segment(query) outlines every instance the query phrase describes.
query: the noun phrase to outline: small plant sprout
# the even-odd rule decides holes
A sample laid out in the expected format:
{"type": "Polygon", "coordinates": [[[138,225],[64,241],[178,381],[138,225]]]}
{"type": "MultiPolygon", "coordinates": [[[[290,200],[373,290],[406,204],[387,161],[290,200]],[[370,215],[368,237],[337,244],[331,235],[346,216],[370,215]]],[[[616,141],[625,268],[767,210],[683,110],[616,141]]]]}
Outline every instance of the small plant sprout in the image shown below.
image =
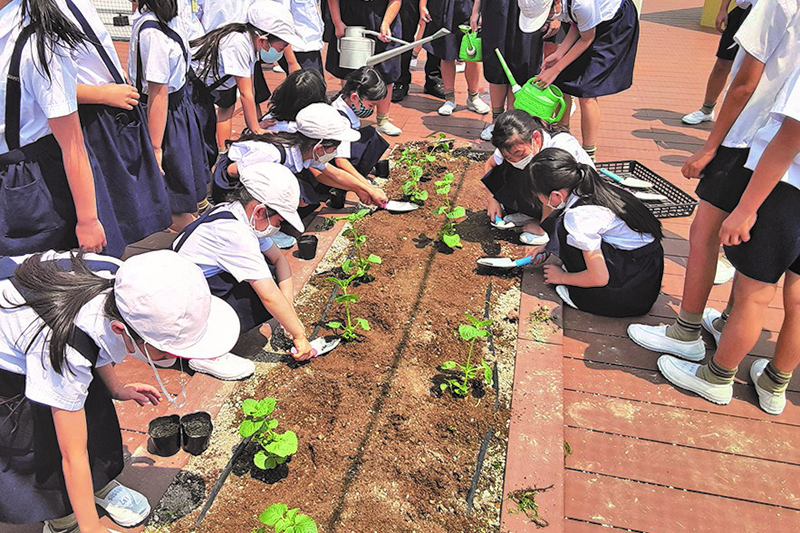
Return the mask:
{"type": "Polygon", "coordinates": [[[245,417],[239,428],[239,433],[243,438],[252,437],[252,441],[257,443],[263,448],[254,455],[254,464],[261,469],[272,469],[286,462],[289,457],[297,451],[298,445],[297,435],[291,431],[280,433],[274,430],[278,427],[278,420],[268,418],[274,410],[277,402],[276,398],[266,398],[259,400],[247,399],[241,404],[245,417]]]}
{"type": "Polygon", "coordinates": [[[440,132],[436,134],[432,134],[427,137],[434,138],[433,143],[432,152],[440,151],[448,153],[452,150],[451,149],[450,144],[451,140],[447,138],[445,133],[440,132]]]}
{"type": "Polygon", "coordinates": [[[401,186],[401,189],[404,194],[410,201],[421,206],[428,197],[428,192],[423,190],[419,189],[419,182],[423,174],[423,168],[418,165],[413,165],[408,169],[409,177],[401,186]]]}
{"type": "Polygon", "coordinates": [[[259,521],[265,525],[253,531],[253,533],[268,533],[273,530],[276,533],[317,533],[318,529],[316,524],[312,518],[306,515],[300,513],[298,508],[289,510],[287,505],[283,504],[274,504],[263,511],[259,516],[259,521]]]}
{"type": "Polygon", "coordinates": [[[344,261],[341,266],[343,271],[346,275],[353,275],[354,279],[359,278],[367,278],[368,272],[372,265],[381,263],[381,258],[374,254],[368,254],[363,250],[363,246],[367,239],[365,235],[361,234],[355,224],[355,222],[363,218],[370,213],[370,209],[362,209],[357,212],[338,219],[350,222],[350,227],[342,233],[349,238],[353,244],[355,257],[344,261]]]}
{"type": "Polygon", "coordinates": [[[466,216],[466,212],[463,206],[451,206],[449,199],[449,194],[452,182],[454,178],[452,173],[448,173],[440,180],[435,182],[436,190],[437,194],[444,197],[444,204],[439,206],[432,211],[434,215],[445,214],[445,219],[439,234],[439,238],[451,249],[463,246],[461,239],[455,228],[456,220],[466,216]]]}
{"type": "Polygon", "coordinates": [[[334,298],[336,302],[343,305],[345,310],[345,322],[337,321],[332,321],[325,324],[330,328],[336,330],[341,329],[340,337],[348,342],[358,338],[357,330],[369,331],[370,327],[369,323],[366,319],[357,317],[351,317],[350,304],[358,300],[359,296],[348,292],[350,283],[357,277],[355,274],[343,280],[333,277],[326,278],[330,281],[332,281],[338,285],[342,292],[334,298]]]}
{"type": "Polygon", "coordinates": [[[478,371],[482,368],[484,381],[488,387],[493,386],[492,367],[482,358],[480,365],[471,365],[474,346],[477,339],[489,337],[490,332],[487,327],[494,321],[490,319],[481,320],[465,313],[470,323],[458,325],[458,333],[461,339],[469,343],[466,363],[462,365],[452,360],[443,362],[439,367],[443,370],[449,370],[456,369],[463,375],[463,379],[446,378],[444,383],[440,385],[442,391],[450,389],[451,393],[457,396],[466,396],[469,392],[469,381],[476,377],[478,371]]]}

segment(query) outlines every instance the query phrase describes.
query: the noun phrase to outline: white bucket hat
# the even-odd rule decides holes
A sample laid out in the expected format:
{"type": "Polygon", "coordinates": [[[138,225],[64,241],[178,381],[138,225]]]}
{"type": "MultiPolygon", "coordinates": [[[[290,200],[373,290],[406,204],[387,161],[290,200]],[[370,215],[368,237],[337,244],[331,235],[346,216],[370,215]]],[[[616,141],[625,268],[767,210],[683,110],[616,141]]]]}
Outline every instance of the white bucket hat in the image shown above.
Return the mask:
{"type": "Polygon", "coordinates": [[[240,171],[240,181],[248,192],[258,201],[275,211],[298,231],[302,233],[305,229],[297,210],[300,198],[300,190],[297,178],[288,168],[278,163],[264,162],[249,165],[240,171]]]}
{"type": "Polygon", "coordinates": [[[302,41],[294,29],[294,20],[292,15],[288,8],[277,2],[269,0],[258,0],[250,4],[247,13],[247,21],[254,26],[263,32],[274,36],[284,41],[293,46],[302,46],[302,41]]]}
{"type": "Polygon", "coordinates": [[[221,299],[211,295],[209,287],[200,268],[189,260],[170,250],[157,250],[128,258],[117,271],[114,287],[117,306],[125,322],[148,343],[158,349],[179,357],[190,359],[209,359],[221,356],[230,351],[239,337],[240,325],[238,317],[232,307],[221,299]]]}
{"type": "Polygon", "coordinates": [[[532,33],[538,31],[545,23],[549,15],[554,0],[517,0],[520,9],[519,24],[519,29],[525,33],[532,33]]]}
{"type": "Polygon", "coordinates": [[[351,142],[358,141],[361,137],[360,133],[351,127],[349,119],[340,114],[336,109],[326,103],[313,103],[301,110],[296,117],[296,123],[297,131],[310,138],[326,140],[328,139],[351,142]]]}

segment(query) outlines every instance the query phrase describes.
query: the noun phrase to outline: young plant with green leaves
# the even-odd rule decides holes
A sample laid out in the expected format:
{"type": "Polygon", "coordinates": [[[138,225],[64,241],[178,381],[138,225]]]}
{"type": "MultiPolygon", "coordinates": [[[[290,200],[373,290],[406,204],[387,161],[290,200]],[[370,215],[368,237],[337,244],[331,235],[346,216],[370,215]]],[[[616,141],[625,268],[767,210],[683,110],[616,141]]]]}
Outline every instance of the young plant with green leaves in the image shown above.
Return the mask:
{"type": "Polygon", "coordinates": [[[432,138],[432,147],[431,152],[435,152],[439,151],[447,153],[451,152],[451,145],[452,139],[447,139],[447,134],[440,132],[438,133],[429,135],[428,138],[432,138]]]}
{"type": "Polygon", "coordinates": [[[444,198],[444,203],[433,210],[434,215],[444,214],[445,218],[444,222],[439,232],[439,238],[451,249],[463,246],[461,239],[455,228],[457,220],[466,216],[466,212],[464,207],[451,205],[449,199],[449,194],[454,177],[452,173],[448,173],[440,180],[435,182],[436,189],[436,193],[444,198]]]}
{"type": "Polygon", "coordinates": [[[345,314],[345,320],[343,324],[341,321],[329,321],[326,326],[335,330],[341,330],[340,337],[347,341],[357,340],[358,336],[357,332],[359,328],[364,331],[369,331],[370,327],[369,322],[363,318],[351,316],[350,305],[359,299],[359,295],[353,294],[349,292],[349,284],[358,277],[355,274],[343,280],[333,277],[326,278],[337,284],[342,292],[335,297],[335,301],[344,306],[345,314]]]}
{"type": "Polygon", "coordinates": [[[355,223],[363,218],[370,213],[370,209],[363,209],[344,217],[336,219],[349,221],[351,226],[342,233],[350,239],[354,247],[354,257],[346,259],[342,264],[342,269],[345,274],[357,278],[367,278],[370,269],[372,265],[381,263],[381,258],[374,254],[368,254],[364,251],[363,246],[367,239],[365,235],[361,234],[355,223]]]}
{"type": "Polygon", "coordinates": [[[468,349],[466,361],[463,365],[451,360],[443,362],[439,367],[443,370],[449,370],[456,369],[461,375],[460,379],[448,378],[440,386],[442,391],[450,389],[451,393],[457,396],[467,396],[470,388],[468,383],[477,376],[479,370],[483,369],[483,379],[488,387],[493,387],[493,379],[492,370],[488,363],[481,357],[480,365],[471,365],[476,340],[485,338],[490,335],[489,326],[494,320],[488,319],[481,320],[465,313],[465,316],[469,319],[469,323],[459,325],[458,332],[461,339],[468,343],[468,349]]]}
{"type": "Polygon", "coordinates": [[[297,451],[298,445],[297,435],[291,431],[280,433],[276,431],[278,424],[277,420],[269,418],[275,408],[277,400],[273,398],[265,398],[260,400],[246,399],[242,404],[242,410],[246,416],[240,425],[239,433],[243,438],[252,437],[252,441],[260,445],[261,449],[254,455],[254,464],[261,469],[272,469],[286,462],[289,457],[297,451]]]}
{"type": "Polygon", "coordinates": [[[423,168],[418,165],[413,165],[408,168],[408,179],[401,185],[401,189],[404,194],[410,201],[421,206],[428,197],[428,192],[419,188],[419,182],[423,174],[423,168]]]}
{"type": "Polygon", "coordinates": [[[251,533],[268,533],[273,530],[276,533],[318,533],[318,529],[316,524],[312,518],[306,515],[299,513],[299,508],[289,510],[287,505],[283,504],[273,504],[262,512],[259,516],[259,521],[265,525],[255,530],[251,533]]]}

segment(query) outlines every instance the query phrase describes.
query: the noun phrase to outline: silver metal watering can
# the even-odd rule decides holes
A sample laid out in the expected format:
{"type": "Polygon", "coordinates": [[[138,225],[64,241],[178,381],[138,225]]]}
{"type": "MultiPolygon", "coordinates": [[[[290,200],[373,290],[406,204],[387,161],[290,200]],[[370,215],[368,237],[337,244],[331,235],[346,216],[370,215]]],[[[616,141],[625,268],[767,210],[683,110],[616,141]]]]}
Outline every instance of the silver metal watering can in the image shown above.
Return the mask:
{"type": "Polygon", "coordinates": [[[402,46],[374,55],[375,41],[367,36],[369,35],[379,37],[380,33],[358,26],[348,26],[345,32],[345,36],[338,40],[338,49],[340,54],[339,67],[349,69],[355,69],[365,66],[371,66],[402,54],[420,45],[452,33],[444,27],[432,35],[411,43],[406,42],[390,36],[388,40],[401,44],[402,46]]]}

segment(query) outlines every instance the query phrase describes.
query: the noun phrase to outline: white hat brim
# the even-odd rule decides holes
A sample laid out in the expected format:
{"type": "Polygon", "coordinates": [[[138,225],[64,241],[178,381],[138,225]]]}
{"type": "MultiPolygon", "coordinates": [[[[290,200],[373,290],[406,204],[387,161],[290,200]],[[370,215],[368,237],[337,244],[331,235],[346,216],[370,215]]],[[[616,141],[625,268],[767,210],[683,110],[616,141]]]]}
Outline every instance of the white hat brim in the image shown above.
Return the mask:
{"type": "Polygon", "coordinates": [[[536,17],[529,18],[520,13],[519,20],[519,27],[522,32],[527,33],[534,33],[543,27],[549,14],[549,9],[536,17]]]}
{"type": "Polygon", "coordinates": [[[338,135],[333,135],[329,137],[334,140],[350,142],[355,142],[361,139],[361,133],[357,130],[348,127],[345,131],[338,135]]]}
{"type": "Polygon", "coordinates": [[[287,212],[277,210],[279,215],[295,229],[300,233],[304,232],[305,227],[297,211],[287,212]]]}
{"type": "Polygon", "coordinates": [[[238,341],[240,330],[240,321],[234,309],[222,299],[212,295],[210,303],[209,314],[206,330],[201,339],[191,347],[179,349],[173,349],[166,345],[156,346],[160,349],[178,357],[186,359],[211,359],[219,357],[229,352],[238,341]]]}
{"type": "Polygon", "coordinates": [[[286,34],[282,32],[278,33],[271,33],[276,37],[284,41],[293,47],[302,46],[303,42],[300,37],[295,34],[286,34]]]}

